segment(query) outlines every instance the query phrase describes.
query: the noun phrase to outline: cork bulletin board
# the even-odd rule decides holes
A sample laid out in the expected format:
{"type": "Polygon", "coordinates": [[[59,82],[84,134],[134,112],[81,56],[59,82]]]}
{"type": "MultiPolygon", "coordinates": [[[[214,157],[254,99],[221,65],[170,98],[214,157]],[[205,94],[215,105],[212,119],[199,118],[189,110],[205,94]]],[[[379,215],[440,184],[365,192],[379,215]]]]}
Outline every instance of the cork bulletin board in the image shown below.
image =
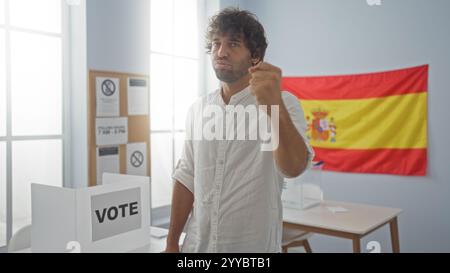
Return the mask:
{"type": "Polygon", "coordinates": [[[90,70],[89,75],[88,102],[88,170],[89,187],[101,184],[101,181],[97,181],[99,176],[104,171],[105,166],[114,166],[114,171],[106,171],[114,173],[150,176],[150,133],[149,88],[149,77],[146,75],[90,70]],[[115,122],[119,120],[128,122],[122,126],[121,137],[120,142],[117,138],[100,141],[99,132],[105,137],[101,128],[107,128],[104,126],[99,126],[100,122],[115,122]],[[132,148],[136,146],[140,147],[140,150],[133,152],[132,148]],[[137,167],[140,173],[137,174],[133,167],[137,167]],[[108,112],[109,110],[110,114],[106,116],[102,114],[108,112]],[[102,159],[108,157],[108,162],[102,159]],[[143,90],[146,90],[145,99],[143,90]],[[134,106],[138,103],[138,107],[134,106]]]}

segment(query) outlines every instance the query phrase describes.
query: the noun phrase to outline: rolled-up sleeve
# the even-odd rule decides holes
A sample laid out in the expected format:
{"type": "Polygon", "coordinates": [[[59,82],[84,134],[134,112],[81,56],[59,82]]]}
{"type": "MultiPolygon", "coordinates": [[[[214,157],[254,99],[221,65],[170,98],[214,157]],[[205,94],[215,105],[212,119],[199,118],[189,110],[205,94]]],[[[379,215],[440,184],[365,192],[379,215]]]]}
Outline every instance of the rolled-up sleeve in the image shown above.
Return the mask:
{"type": "Polygon", "coordinates": [[[193,139],[193,135],[192,137],[193,132],[192,128],[193,120],[192,109],[190,109],[187,116],[186,121],[186,135],[182,152],[180,159],[179,159],[172,175],[172,179],[178,181],[186,187],[190,191],[194,194],[194,162],[193,139]]]}
{"type": "MultiPolygon", "coordinates": [[[[304,117],[304,113],[301,107],[298,99],[292,94],[286,91],[283,91],[282,94],[283,101],[289,113],[291,119],[294,125],[299,133],[302,137],[306,146],[307,150],[307,164],[305,170],[310,168],[314,157],[314,151],[311,146],[307,137],[306,136],[307,124],[304,117]]],[[[286,177],[286,175],[282,175],[286,177]]]]}

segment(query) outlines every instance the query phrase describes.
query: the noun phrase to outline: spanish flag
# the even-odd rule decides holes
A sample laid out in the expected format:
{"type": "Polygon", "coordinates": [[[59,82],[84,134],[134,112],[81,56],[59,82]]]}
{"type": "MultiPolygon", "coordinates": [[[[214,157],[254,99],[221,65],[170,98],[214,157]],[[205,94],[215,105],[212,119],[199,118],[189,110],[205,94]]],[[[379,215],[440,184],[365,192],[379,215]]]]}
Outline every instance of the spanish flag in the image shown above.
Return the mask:
{"type": "Polygon", "coordinates": [[[307,135],[316,155],[315,161],[323,161],[323,170],[346,172],[425,176],[427,167],[427,103],[428,65],[398,70],[374,73],[337,76],[300,77],[284,77],[282,81],[282,88],[296,95],[304,111],[306,120],[308,124],[307,135]]]}

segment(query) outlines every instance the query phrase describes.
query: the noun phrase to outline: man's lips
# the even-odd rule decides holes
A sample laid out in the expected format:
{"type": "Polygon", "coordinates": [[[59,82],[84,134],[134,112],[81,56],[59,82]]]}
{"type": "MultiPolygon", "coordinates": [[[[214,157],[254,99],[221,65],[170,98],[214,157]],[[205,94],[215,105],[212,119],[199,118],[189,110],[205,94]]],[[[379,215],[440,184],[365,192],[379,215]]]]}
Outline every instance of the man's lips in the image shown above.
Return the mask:
{"type": "Polygon", "coordinates": [[[224,62],[215,62],[214,68],[215,67],[217,69],[230,69],[232,68],[231,64],[224,62]]]}

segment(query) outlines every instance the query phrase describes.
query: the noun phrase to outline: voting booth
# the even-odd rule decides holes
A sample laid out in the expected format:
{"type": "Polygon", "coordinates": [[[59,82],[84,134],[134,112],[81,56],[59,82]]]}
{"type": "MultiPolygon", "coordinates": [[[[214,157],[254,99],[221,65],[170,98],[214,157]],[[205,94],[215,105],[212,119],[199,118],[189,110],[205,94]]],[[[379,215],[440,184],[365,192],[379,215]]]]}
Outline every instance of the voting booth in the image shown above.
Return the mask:
{"type": "Polygon", "coordinates": [[[115,176],[113,181],[104,185],[77,189],[64,188],[37,184],[31,184],[32,202],[31,252],[67,252],[73,245],[78,245],[80,252],[127,252],[150,245],[149,229],[150,225],[150,184],[149,177],[121,177],[115,176]]]}

